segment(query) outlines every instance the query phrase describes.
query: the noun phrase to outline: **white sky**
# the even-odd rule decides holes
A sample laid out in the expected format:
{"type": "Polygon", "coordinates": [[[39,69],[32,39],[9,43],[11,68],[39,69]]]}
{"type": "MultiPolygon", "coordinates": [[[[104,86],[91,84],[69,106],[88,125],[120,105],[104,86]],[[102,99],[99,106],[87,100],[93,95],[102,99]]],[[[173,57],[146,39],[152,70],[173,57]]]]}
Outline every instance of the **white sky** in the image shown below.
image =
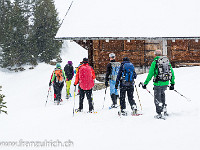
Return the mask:
{"type": "MultiPolygon", "coordinates": [[[[73,4],[61,27],[56,36],[57,37],[189,37],[200,36],[200,10],[199,8],[200,4],[200,0],[132,0],[74,0],[73,4]]],[[[55,0],[56,6],[60,14],[59,15],[62,19],[65,14],[72,0],[55,0]]]]}

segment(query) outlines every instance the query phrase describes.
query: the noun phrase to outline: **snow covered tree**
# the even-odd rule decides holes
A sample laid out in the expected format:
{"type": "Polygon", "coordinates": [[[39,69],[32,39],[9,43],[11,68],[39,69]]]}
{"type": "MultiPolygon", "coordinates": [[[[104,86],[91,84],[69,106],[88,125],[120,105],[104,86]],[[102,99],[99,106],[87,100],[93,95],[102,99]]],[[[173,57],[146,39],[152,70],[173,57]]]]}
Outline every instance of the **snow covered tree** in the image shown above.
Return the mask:
{"type": "MultiPolygon", "coordinates": [[[[0,113],[3,112],[7,114],[7,111],[6,111],[1,108],[8,108],[5,106],[6,102],[3,102],[3,98],[6,97],[2,94],[0,94],[0,113]]],[[[0,85],[0,90],[1,92],[1,88],[2,88],[0,85]]]]}
{"type": "Polygon", "coordinates": [[[34,52],[34,56],[39,60],[47,63],[51,60],[58,57],[59,53],[60,53],[60,49],[62,45],[62,42],[58,41],[55,41],[54,38],[58,30],[59,26],[58,14],[55,8],[54,1],[52,0],[37,0],[36,3],[34,10],[34,23],[32,31],[31,40],[32,41],[34,42],[33,47],[35,49],[34,52]]]}

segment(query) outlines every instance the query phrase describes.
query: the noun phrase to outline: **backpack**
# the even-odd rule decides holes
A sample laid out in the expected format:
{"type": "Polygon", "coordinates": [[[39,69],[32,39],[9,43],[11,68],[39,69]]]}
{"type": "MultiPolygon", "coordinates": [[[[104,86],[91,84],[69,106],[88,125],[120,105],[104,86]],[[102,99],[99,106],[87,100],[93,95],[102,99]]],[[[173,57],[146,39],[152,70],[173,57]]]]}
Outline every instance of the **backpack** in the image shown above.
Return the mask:
{"type": "Polygon", "coordinates": [[[62,69],[56,68],[54,72],[56,78],[55,82],[60,83],[62,83],[64,80],[63,72],[62,69]]]}
{"type": "Polygon", "coordinates": [[[120,68],[120,64],[121,66],[120,62],[111,62],[112,71],[110,77],[110,79],[116,81],[117,76],[120,68]]]}
{"type": "Polygon", "coordinates": [[[65,74],[67,78],[67,79],[71,80],[73,76],[73,66],[68,64],[64,67],[65,74]]]}
{"type": "Polygon", "coordinates": [[[161,56],[156,62],[156,66],[158,70],[158,75],[154,78],[154,82],[162,81],[166,82],[164,81],[168,81],[172,79],[172,73],[171,71],[169,59],[165,56],[161,56]]]}
{"type": "Polygon", "coordinates": [[[130,63],[125,63],[123,66],[122,80],[122,84],[124,84],[126,86],[131,86],[132,85],[134,80],[136,77],[135,68],[134,70],[134,65],[133,64],[129,62],[130,63]]]}
{"type": "Polygon", "coordinates": [[[86,65],[82,65],[80,66],[78,72],[79,70],[79,84],[80,88],[84,90],[88,90],[92,89],[94,85],[94,81],[92,71],[93,71],[92,67],[87,64],[86,65]]]}

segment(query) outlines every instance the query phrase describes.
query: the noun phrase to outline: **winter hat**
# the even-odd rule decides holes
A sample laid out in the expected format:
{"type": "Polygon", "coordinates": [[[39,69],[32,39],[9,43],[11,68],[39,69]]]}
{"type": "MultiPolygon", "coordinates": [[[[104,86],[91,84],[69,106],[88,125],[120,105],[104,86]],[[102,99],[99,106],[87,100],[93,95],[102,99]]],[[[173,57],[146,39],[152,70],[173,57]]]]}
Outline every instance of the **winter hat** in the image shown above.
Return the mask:
{"type": "Polygon", "coordinates": [[[124,61],[129,61],[129,58],[128,57],[124,57],[123,60],[124,61]]]}
{"type": "Polygon", "coordinates": [[[162,55],[162,51],[160,50],[155,50],[154,54],[157,56],[161,56],[162,55]]]}
{"type": "Polygon", "coordinates": [[[88,63],[88,58],[83,58],[83,63],[85,63],[83,64],[88,63]]]}
{"type": "Polygon", "coordinates": [[[56,65],[56,69],[57,68],[61,67],[60,63],[57,63],[56,65]]]}
{"type": "Polygon", "coordinates": [[[72,65],[72,61],[68,61],[68,64],[71,65],[72,65]]]}
{"type": "Polygon", "coordinates": [[[109,57],[114,58],[115,56],[115,54],[114,53],[110,53],[109,56],[109,57]]]}

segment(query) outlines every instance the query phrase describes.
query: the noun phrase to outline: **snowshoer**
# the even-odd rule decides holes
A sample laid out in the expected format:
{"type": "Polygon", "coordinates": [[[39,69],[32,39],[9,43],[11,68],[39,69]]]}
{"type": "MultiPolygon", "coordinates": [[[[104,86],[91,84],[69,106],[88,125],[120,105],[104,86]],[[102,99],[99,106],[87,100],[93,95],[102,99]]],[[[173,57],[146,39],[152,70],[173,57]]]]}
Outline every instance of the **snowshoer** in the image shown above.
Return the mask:
{"type": "Polygon", "coordinates": [[[64,69],[66,77],[66,97],[68,100],[71,95],[70,91],[71,81],[74,75],[74,69],[72,63],[72,61],[68,61],[68,64],[65,65],[64,69]]]}
{"type": "MultiPolygon", "coordinates": [[[[78,66],[78,68],[77,66],[75,70],[74,71],[75,76],[78,71],[78,69],[83,63],[84,62],[80,62],[78,66]]],[[[78,91],[77,95],[81,94],[80,93],[80,89],[78,85],[78,91]]]]}
{"type": "Polygon", "coordinates": [[[88,63],[88,59],[86,58],[83,59],[83,64],[80,66],[79,67],[77,72],[75,81],[74,86],[75,86],[79,83],[80,92],[79,99],[79,108],[75,111],[81,112],[83,109],[83,101],[86,93],[86,95],[88,100],[89,108],[89,112],[93,112],[94,108],[93,106],[92,93],[92,89],[94,85],[95,73],[93,69],[88,63]]]}
{"type": "Polygon", "coordinates": [[[135,71],[134,65],[130,62],[128,57],[124,57],[126,58],[123,58],[123,62],[121,63],[120,70],[119,70],[116,82],[115,88],[117,89],[118,87],[119,81],[120,83],[120,102],[121,112],[120,112],[122,115],[126,115],[125,108],[126,110],[126,106],[125,97],[127,91],[128,99],[128,100],[130,104],[131,108],[133,112],[131,113],[136,114],[137,114],[137,106],[134,99],[133,100],[134,86],[134,79],[136,79],[137,75],[135,71]]]}
{"type": "Polygon", "coordinates": [[[146,87],[150,80],[154,77],[154,81],[153,79],[154,85],[154,101],[156,108],[157,115],[154,117],[159,119],[165,116],[163,115],[168,115],[166,106],[167,106],[165,98],[165,89],[166,91],[168,84],[169,86],[169,80],[171,84],[170,89],[170,90],[174,90],[175,79],[174,72],[168,58],[166,56],[162,56],[162,52],[161,50],[157,50],[154,52],[155,56],[155,57],[152,63],[147,77],[145,81],[142,86],[143,89],[146,89],[146,87]]]}
{"type": "Polygon", "coordinates": [[[58,104],[62,101],[61,96],[61,92],[64,85],[64,81],[66,81],[66,79],[65,72],[61,69],[61,65],[58,63],[57,62],[56,66],[55,70],[54,70],[52,78],[49,83],[49,85],[50,87],[53,82],[54,92],[54,102],[56,102],[58,104]]]}
{"type": "Polygon", "coordinates": [[[105,80],[105,86],[108,87],[108,80],[110,84],[110,94],[112,101],[113,105],[112,103],[111,108],[117,108],[117,99],[119,96],[117,89],[115,88],[116,80],[119,70],[120,66],[120,63],[115,61],[115,57],[116,58],[114,53],[110,53],[109,55],[110,61],[110,63],[108,63],[107,68],[105,80]]]}

